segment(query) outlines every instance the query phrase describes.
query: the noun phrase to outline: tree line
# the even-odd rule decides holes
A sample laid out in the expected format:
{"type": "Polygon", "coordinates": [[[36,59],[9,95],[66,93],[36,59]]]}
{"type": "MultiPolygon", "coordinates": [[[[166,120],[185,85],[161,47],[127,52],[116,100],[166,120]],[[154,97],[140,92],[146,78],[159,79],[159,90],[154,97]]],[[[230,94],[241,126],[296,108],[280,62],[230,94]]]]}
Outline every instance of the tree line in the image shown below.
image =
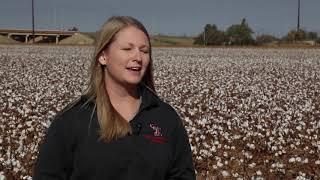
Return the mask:
{"type": "Polygon", "coordinates": [[[225,31],[219,30],[215,24],[206,24],[203,31],[195,39],[194,44],[199,45],[258,45],[262,45],[275,42],[282,43],[280,42],[287,43],[291,43],[295,42],[308,41],[308,40],[313,41],[317,44],[320,44],[320,38],[316,32],[308,31],[302,29],[298,30],[293,30],[289,31],[286,35],[280,38],[267,34],[263,34],[259,35],[254,38],[253,36],[254,32],[251,27],[247,23],[244,17],[239,24],[234,24],[228,27],[225,31]]]}

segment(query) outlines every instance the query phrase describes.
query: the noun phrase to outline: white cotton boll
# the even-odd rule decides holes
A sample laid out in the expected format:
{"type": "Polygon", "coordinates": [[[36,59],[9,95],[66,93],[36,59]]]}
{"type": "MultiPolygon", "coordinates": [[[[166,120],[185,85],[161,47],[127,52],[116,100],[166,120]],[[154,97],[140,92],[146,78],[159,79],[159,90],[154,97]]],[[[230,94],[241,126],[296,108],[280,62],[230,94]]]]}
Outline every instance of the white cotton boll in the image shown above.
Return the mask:
{"type": "Polygon", "coordinates": [[[190,148],[191,146],[191,151],[193,151],[197,148],[196,147],[191,145],[190,148]]]}
{"type": "Polygon", "coordinates": [[[248,127],[249,126],[249,122],[248,121],[244,121],[246,122],[243,122],[242,126],[244,127],[248,127]]]}
{"type": "Polygon", "coordinates": [[[301,162],[301,157],[297,157],[295,158],[296,162],[301,162]]]}
{"type": "MultiPolygon", "coordinates": [[[[27,131],[32,132],[35,130],[33,129],[35,128],[31,127],[27,129],[27,131]]],[[[36,138],[35,136],[34,138],[36,138]]]]}
{"type": "Polygon", "coordinates": [[[216,147],[213,145],[211,148],[211,152],[216,152],[216,147]]]}
{"type": "Polygon", "coordinates": [[[318,129],[320,128],[320,122],[319,120],[316,126],[317,130],[318,129]]]}
{"type": "Polygon", "coordinates": [[[220,144],[218,144],[217,147],[219,149],[221,149],[222,145],[220,144]]]}
{"type": "Polygon", "coordinates": [[[228,157],[228,153],[226,152],[224,152],[223,155],[224,157],[228,157]]]}
{"type": "Polygon", "coordinates": [[[51,122],[49,121],[44,122],[44,121],[39,122],[46,128],[48,128],[50,126],[51,122]]]}
{"type": "Polygon", "coordinates": [[[195,141],[196,140],[197,143],[199,141],[199,137],[196,137],[195,141]]]}
{"type": "Polygon", "coordinates": [[[23,179],[30,180],[32,180],[32,177],[28,176],[24,176],[23,179]]]}
{"type": "Polygon", "coordinates": [[[262,129],[262,127],[260,124],[258,125],[257,126],[258,129],[262,129]]]}
{"type": "Polygon", "coordinates": [[[251,159],[252,157],[252,156],[249,152],[245,152],[244,155],[247,159],[251,159]]]}
{"type": "Polygon", "coordinates": [[[214,145],[219,145],[219,141],[214,141],[214,145]]]}
{"type": "Polygon", "coordinates": [[[254,168],[256,165],[256,163],[253,163],[249,164],[250,169],[251,168],[254,168]]]}
{"type": "Polygon", "coordinates": [[[301,132],[302,128],[301,126],[297,126],[296,128],[299,132],[300,130],[301,132]]]}
{"type": "Polygon", "coordinates": [[[8,158],[8,160],[4,162],[4,165],[8,166],[12,163],[11,162],[8,158]]]}
{"type": "Polygon", "coordinates": [[[204,137],[206,136],[202,135],[201,134],[200,139],[204,140],[206,138],[204,137]]]}
{"type": "Polygon", "coordinates": [[[6,180],[6,177],[5,177],[3,172],[1,170],[0,173],[0,180],[6,180]]]}
{"type": "Polygon", "coordinates": [[[223,166],[223,162],[222,164],[219,160],[217,163],[217,166],[221,168],[223,166]]]}
{"type": "Polygon", "coordinates": [[[25,123],[29,128],[32,124],[32,121],[28,121],[25,123]]]}
{"type": "Polygon", "coordinates": [[[263,175],[261,174],[263,173],[259,170],[255,172],[257,173],[256,174],[259,176],[263,175]]]}
{"type": "Polygon", "coordinates": [[[19,170],[19,168],[15,167],[14,166],[13,170],[16,174],[19,170]]]}
{"type": "Polygon", "coordinates": [[[224,170],[221,172],[221,173],[223,177],[227,177],[231,175],[230,174],[228,171],[224,170]]]}
{"type": "Polygon", "coordinates": [[[255,149],[255,145],[253,144],[248,143],[247,146],[251,149],[255,149]]]}
{"type": "Polygon", "coordinates": [[[320,160],[318,160],[316,161],[315,162],[316,165],[320,165],[320,160]]]}
{"type": "Polygon", "coordinates": [[[289,130],[290,129],[286,128],[282,130],[284,131],[283,132],[286,134],[288,134],[289,130]]]}
{"type": "Polygon", "coordinates": [[[289,163],[293,163],[297,160],[293,157],[289,159],[289,163]]]}

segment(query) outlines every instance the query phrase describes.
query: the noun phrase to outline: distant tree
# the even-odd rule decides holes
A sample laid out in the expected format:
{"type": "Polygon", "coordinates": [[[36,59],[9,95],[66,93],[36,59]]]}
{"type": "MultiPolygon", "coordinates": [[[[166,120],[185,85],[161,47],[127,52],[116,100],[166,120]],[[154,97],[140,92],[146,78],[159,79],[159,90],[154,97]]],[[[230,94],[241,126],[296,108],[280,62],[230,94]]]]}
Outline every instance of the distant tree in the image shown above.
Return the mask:
{"type": "Polygon", "coordinates": [[[252,36],[253,32],[252,30],[247,23],[245,18],[243,18],[240,24],[231,25],[226,31],[226,35],[228,36],[230,46],[231,45],[247,45],[254,44],[255,42],[252,36]]]}
{"type": "Polygon", "coordinates": [[[76,27],[71,27],[73,28],[69,28],[68,31],[78,31],[80,30],[76,27]]]}
{"type": "Polygon", "coordinates": [[[289,31],[284,37],[282,37],[283,42],[284,41],[286,41],[290,42],[295,41],[296,33],[296,31],[294,30],[289,31]]]}
{"type": "Polygon", "coordinates": [[[204,28],[204,30],[200,35],[195,38],[194,44],[203,45],[221,45],[225,42],[226,38],[226,37],[223,31],[218,30],[217,26],[215,24],[211,25],[210,24],[206,24],[204,28]]]}
{"type": "Polygon", "coordinates": [[[319,45],[320,45],[320,37],[318,37],[315,41],[316,44],[319,45]]]}
{"type": "Polygon", "coordinates": [[[282,38],[283,40],[288,42],[299,41],[306,40],[307,35],[305,34],[307,34],[306,31],[302,30],[300,30],[297,32],[296,30],[292,30],[288,32],[287,35],[282,38]]]}
{"type": "Polygon", "coordinates": [[[315,32],[309,31],[311,32],[307,32],[306,37],[306,39],[311,40],[316,40],[318,38],[318,34],[315,32]]]}
{"type": "Polygon", "coordinates": [[[265,34],[263,34],[256,37],[256,43],[259,45],[270,43],[278,40],[277,38],[271,35],[265,34]]]}

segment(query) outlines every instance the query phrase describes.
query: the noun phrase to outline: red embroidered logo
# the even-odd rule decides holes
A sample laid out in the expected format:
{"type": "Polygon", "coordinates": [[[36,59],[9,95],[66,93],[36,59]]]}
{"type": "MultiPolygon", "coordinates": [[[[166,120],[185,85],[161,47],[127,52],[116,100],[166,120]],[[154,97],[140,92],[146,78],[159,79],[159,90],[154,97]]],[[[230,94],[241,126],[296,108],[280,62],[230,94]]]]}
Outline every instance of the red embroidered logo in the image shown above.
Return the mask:
{"type": "Polygon", "coordinates": [[[153,135],[142,135],[146,138],[150,140],[152,141],[150,142],[161,144],[165,143],[168,140],[164,137],[163,136],[161,130],[161,128],[157,125],[154,123],[150,123],[150,125],[149,125],[152,130],[153,128],[154,133],[153,131],[153,135]]]}
{"type": "Polygon", "coordinates": [[[161,133],[161,128],[156,125],[157,124],[151,123],[150,126],[154,131],[154,136],[158,137],[163,135],[161,133]]]}
{"type": "Polygon", "coordinates": [[[161,144],[165,143],[167,140],[165,137],[158,137],[150,135],[143,135],[144,137],[150,140],[152,141],[150,142],[161,144]]]}

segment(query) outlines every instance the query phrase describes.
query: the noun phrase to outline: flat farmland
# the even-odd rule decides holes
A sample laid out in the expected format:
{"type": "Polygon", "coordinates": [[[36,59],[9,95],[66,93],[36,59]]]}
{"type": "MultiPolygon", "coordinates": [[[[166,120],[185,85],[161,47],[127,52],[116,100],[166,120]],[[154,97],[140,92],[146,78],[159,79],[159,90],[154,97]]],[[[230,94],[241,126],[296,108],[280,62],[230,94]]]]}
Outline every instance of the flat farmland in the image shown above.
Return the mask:
{"type": "MultiPolygon", "coordinates": [[[[238,48],[154,48],[153,53],[155,84],[157,92],[160,98],[172,105],[180,115],[186,127],[191,145],[195,166],[199,179],[223,178],[234,179],[320,179],[320,49],[260,49],[238,48]]],[[[48,46],[10,46],[0,45],[0,179],[4,177],[8,179],[32,179],[32,168],[38,153],[38,149],[47,129],[57,112],[61,110],[70,102],[81,95],[88,81],[88,69],[93,51],[92,47],[48,46]]]]}

